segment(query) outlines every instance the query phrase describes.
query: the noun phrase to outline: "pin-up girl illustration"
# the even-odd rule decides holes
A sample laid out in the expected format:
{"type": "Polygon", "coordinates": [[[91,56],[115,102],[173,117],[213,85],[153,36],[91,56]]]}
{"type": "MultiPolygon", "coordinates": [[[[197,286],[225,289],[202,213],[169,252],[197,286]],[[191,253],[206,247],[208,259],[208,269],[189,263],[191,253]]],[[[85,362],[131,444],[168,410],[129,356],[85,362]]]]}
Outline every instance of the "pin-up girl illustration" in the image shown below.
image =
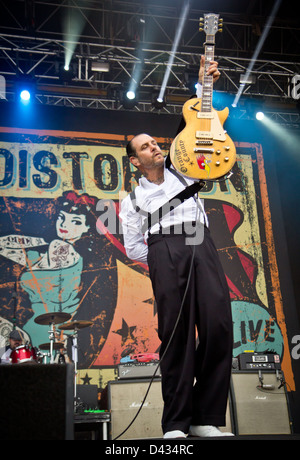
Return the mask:
{"type": "MultiPolygon", "coordinates": [[[[20,276],[19,283],[22,289],[28,294],[33,314],[23,327],[24,331],[31,337],[31,341],[37,346],[42,343],[49,341],[49,327],[36,324],[35,318],[45,313],[60,312],[71,314],[71,320],[78,319],[95,320],[98,314],[107,319],[113,312],[102,311],[106,308],[111,309],[106,295],[108,280],[112,281],[113,276],[108,268],[108,252],[104,247],[106,242],[100,239],[95,227],[96,217],[94,212],[97,199],[86,194],[79,195],[72,191],[68,191],[58,198],[55,207],[57,214],[55,226],[56,236],[48,243],[41,237],[11,235],[0,238],[0,254],[16,262],[24,267],[20,276]],[[94,303],[98,301],[97,306],[91,304],[87,305],[84,301],[93,291],[94,303]],[[103,307],[99,299],[107,303],[103,307]],[[96,293],[94,283],[98,289],[96,293]]],[[[105,334],[106,325],[97,325],[97,335],[105,334]]],[[[110,300],[112,297],[113,286],[110,290],[110,300]]],[[[95,347],[98,342],[95,336],[95,347]]]]}

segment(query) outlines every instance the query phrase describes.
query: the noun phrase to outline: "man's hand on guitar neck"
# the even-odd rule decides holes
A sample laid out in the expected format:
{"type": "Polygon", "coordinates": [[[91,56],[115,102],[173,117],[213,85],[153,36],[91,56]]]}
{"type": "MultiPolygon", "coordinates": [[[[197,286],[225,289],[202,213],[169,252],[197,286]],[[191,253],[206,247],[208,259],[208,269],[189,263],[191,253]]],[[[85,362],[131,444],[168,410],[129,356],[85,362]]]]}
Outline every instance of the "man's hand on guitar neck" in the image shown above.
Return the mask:
{"type": "MultiPolygon", "coordinates": [[[[211,61],[209,66],[207,69],[207,74],[213,76],[213,82],[215,83],[219,78],[221,74],[218,69],[218,62],[214,61],[211,61]]],[[[199,83],[202,83],[204,73],[205,65],[205,57],[203,54],[201,57],[199,73],[199,83]]]]}

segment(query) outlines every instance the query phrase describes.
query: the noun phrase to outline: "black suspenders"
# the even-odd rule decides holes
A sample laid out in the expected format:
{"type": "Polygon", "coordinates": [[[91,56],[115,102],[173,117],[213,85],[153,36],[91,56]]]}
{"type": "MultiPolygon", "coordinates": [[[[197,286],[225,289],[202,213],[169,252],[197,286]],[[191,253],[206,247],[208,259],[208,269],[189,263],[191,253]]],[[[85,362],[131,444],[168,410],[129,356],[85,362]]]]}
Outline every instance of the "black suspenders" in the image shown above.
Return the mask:
{"type": "Polygon", "coordinates": [[[193,196],[198,192],[204,187],[205,183],[204,181],[195,182],[188,186],[184,178],[173,169],[170,168],[167,164],[169,164],[169,157],[168,155],[166,162],[166,166],[168,167],[169,171],[173,174],[185,185],[185,189],[180,192],[175,196],[165,203],[162,206],[152,213],[149,213],[141,209],[136,203],[136,196],[135,191],[130,192],[130,196],[134,210],[147,218],[142,228],[143,234],[147,229],[149,230],[154,224],[159,223],[162,218],[168,213],[182,203],[187,199],[193,196]]]}

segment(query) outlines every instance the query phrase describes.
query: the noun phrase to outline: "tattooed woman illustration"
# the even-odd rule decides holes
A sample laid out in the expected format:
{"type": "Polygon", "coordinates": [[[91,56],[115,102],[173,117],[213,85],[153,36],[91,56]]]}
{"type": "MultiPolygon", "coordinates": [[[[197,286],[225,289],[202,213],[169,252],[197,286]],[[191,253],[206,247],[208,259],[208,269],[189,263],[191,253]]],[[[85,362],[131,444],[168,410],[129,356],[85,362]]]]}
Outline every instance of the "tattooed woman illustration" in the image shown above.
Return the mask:
{"type": "Polygon", "coordinates": [[[19,280],[20,285],[29,297],[33,314],[29,320],[24,324],[23,329],[31,338],[32,342],[36,346],[49,341],[48,326],[37,325],[34,320],[37,316],[49,312],[62,312],[71,314],[71,320],[78,319],[93,321],[94,325],[91,331],[85,333],[85,340],[93,343],[92,348],[87,344],[82,348],[85,352],[84,358],[91,362],[95,353],[99,351],[99,344],[106,335],[114,308],[111,303],[115,301],[112,291],[116,285],[113,281],[115,269],[109,270],[111,253],[106,250],[107,240],[100,237],[96,230],[96,220],[95,209],[97,198],[85,194],[79,195],[72,191],[68,191],[56,200],[55,207],[57,214],[55,226],[56,234],[49,244],[42,238],[12,235],[0,238],[0,254],[23,265],[24,269],[19,280]],[[91,294],[93,299],[91,303],[91,294]]]}

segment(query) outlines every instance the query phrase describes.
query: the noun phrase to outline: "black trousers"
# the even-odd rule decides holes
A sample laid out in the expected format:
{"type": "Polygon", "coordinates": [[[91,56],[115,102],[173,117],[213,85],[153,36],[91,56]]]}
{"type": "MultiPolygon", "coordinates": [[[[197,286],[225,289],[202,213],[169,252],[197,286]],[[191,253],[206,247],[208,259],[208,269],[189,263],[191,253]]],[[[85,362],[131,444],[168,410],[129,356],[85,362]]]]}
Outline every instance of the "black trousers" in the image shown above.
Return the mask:
{"type": "Polygon", "coordinates": [[[160,356],[164,354],[180,310],[194,253],[193,264],[188,288],[180,318],[171,342],[161,363],[162,383],[162,392],[164,403],[162,422],[163,433],[177,429],[187,433],[190,425],[205,425],[224,426],[232,363],[233,334],[230,299],[226,279],[214,244],[211,238],[209,230],[205,227],[203,243],[197,246],[187,245],[185,235],[151,235],[148,241],[149,248],[148,259],[150,275],[158,311],[158,333],[161,341],[160,356]]]}

